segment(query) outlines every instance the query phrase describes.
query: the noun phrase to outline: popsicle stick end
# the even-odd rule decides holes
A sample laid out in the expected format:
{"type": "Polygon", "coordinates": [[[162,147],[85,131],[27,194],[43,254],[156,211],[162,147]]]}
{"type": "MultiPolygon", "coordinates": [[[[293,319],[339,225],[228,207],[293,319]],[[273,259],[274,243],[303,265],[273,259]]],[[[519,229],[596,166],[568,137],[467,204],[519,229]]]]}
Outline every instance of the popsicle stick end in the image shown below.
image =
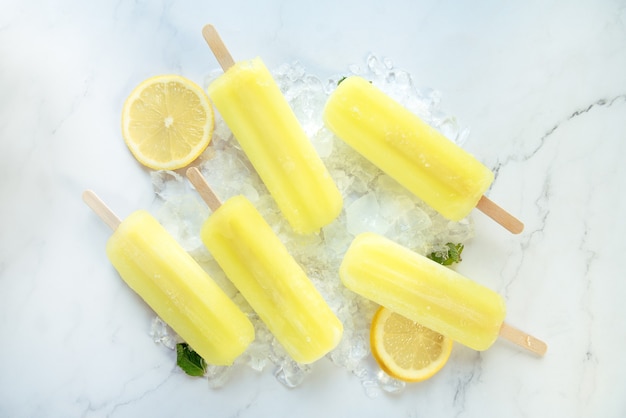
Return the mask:
{"type": "Polygon", "coordinates": [[[222,204],[220,200],[211,188],[204,177],[200,171],[197,167],[191,167],[187,169],[186,174],[187,177],[205,202],[214,213],[222,204]]]}
{"type": "Polygon", "coordinates": [[[115,231],[119,226],[121,222],[120,218],[100,199],[94,191],[90,190],[85,190],[82,195],[83,201],[97,214],[99,218],[107,224],[111,229],[115,231]]]}
{"type": "Polygon", "coordinates": [[[524,224],[512,215],[485,196],[483,195],[475,207],[491,218],[510,232],[514,234],[520,234],[524,228],[524,224]]]}
{"type": "Polygon", "coordinates": [[[213,25],[208,24],[203,27],[202,32],[204,38],[223,70],[226,71],[235,64],[234,60],[223,42],[216,29],[213,25]]]}
{"type": "Polygon", "coordinates": [[[506,323],[503,323],[500,329],[499,335],[503,338],[539,356],[544,356],[547,351],[547,344],[537,338],[506,323]]]}

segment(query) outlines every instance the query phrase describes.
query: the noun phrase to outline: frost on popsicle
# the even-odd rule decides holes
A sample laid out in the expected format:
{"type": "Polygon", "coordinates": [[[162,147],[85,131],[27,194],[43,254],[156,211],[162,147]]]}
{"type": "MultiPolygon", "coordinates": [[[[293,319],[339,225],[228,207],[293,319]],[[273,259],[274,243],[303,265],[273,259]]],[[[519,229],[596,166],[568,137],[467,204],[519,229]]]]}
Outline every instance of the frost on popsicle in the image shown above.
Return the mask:
{"type": "MultiPolygon", "coordinates": [[[[200,170],[223,201],[241,193],[253,203],[300,265],[344,325],[344,335],[338,346],[326,356],[327,360],[352,373],[362,384],[367,395],[373,397],[385,392],[395,393],[404,389],[404,383],[396,381],[381,373],[370,357],[369,346],[369,327],[377,305],[356,295],[341,284],[338,271],[345,252],[356,235],[365,231],[377,232],[402,245],[424,255],[448,249],[447,242],[464,243],[474,235],[473,221],[469,218],[456,223],[447,220],[332,135],[324,126],[321,116],[325,102],[343,74],[324,81],[308,73],[299,64],[285,64],[271,72],[344,197],[344,208],[336,221],[324,227],[318,234],[300,235],[293,232],[221,117],[216,115],[214,137],[210,146],[201,157],[200,170]]],[[[315,370],[315,365],[299,365],[291,359],[226,278],[199,239],[197,234],[208,214],[206,206],[185,180],[169,172],[154,172],[152,176],[159,209],[157,217],[184,247],[209,273],[249,316],[254,323],[256,339],[236,361],[234,367],[208,366],[206,374],[211,388],[227,385],[233,369],[243,367],[259,372],[270,372],[286,387],[295,387],[306,381],[306,377],[315,370]]],[[[394,67],[392,62],[370,55],[364,65],[350,67],[350,73],[365,77],[428,122],[445,131],[447,137],[460,144],[467,138],[467,131],[459,128],[457,121],[440,110],[440,94],[431,90],[418,90],[408,73],[394,67]]],[[[219,75],[220,71],[208,74],[205,85],[219,75]]],[[[171,341],[160,335],[160,342],[171,341]]]]}

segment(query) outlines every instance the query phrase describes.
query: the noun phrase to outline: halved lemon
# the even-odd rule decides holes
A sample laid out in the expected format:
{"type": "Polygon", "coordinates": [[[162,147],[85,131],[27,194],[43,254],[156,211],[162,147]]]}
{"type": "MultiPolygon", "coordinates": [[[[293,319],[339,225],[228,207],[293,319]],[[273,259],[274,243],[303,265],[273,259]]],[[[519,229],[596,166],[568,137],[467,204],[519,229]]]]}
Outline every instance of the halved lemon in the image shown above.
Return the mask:
{"type": "Polygon", "coordinates": [[[418,382],[428,379],[438,372],[446,363],[450,355],[453,344],[452,340],[438,333],[386,308],[381,307],[374,316],[371,327],[370,340],[372,354],[383,371],[392,377],[409,382],[418,382]]]}
{"type": "Polygon", "coordinates": [[[133,90],[124,103],[122,115],[122,131],[123,137],[132,154],[141,164],[156,170],[173,170],[187,166],[203,152],[211,141],[214,125],[214,117],[212,105],[203,89],[193,82],[179,75],[160,75],[145,80],[133,90]]]}

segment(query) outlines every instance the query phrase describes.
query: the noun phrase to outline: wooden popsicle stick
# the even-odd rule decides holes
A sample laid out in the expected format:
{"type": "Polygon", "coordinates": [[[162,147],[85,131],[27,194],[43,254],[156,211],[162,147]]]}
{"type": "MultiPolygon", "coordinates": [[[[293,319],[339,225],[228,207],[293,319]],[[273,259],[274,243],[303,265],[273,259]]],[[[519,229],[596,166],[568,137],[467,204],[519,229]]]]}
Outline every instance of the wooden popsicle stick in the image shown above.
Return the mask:
{"type": "Polygon", "coordinates": [[[118,228],[121,223],[120,219],[92,190],[85,190],[82,195],[83,200],[98,216],[102,220],[114,231],[118,228]]]}
{"type": "Polygon", "coordinates": [[[205,202],[206,202],[212,212],[215,212],[222,204],[220,200],[216,195],[209,185],[204,177],[199,170],[195,167],[190,167],[186,172],[187,177],[205,202]]]}
{"type": "Polygon", "coordinates": [[[513,234],[518,234],[522,232],[524,228],[524,224],[485,196],[483,195],[475,207],[491,218],[513,234]]]}
{"type": "Polygon", "coordinates": [[[229,52],[222,40],[217,31],[213,25],[207,24],[202,30],[203,36],[223,70],[226,71],[235,64],[235,62],[229,52]]]}
{"type": "Polygon", "coordinates": [[[500,330],[499,335],[505,339],[515,344],[540,356],[544,356],[547,351],[547,344],[544,342],[506,323],[502,323],[500,330]]]}

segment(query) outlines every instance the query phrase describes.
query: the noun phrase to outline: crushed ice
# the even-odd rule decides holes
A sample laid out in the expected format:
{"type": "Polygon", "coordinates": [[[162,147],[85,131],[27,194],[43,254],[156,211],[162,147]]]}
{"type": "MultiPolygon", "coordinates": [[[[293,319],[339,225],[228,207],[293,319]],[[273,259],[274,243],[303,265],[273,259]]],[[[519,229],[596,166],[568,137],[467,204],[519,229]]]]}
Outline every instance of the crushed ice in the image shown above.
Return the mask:
{"type": "MultiPolygon", "coordinates": [[[[222,201],[241,193],[253,203],[302,267],[344,325],[344,335],[338,346],[326,356],[328,360],[352,373],[361,383],[367,396],[374,398],[383,393],[401,393],[406,383],[391,378],[379,369],[371,357],[369,347],[369,325],[377,306],[346,289],[341,283],[337,272],[343,256],[355,235],[365,231],[377,232],[417,252],[424,254],[439,249],[448,242],[463,243],[473,236],[473,224],[470,218],[457,223],[446,220],[331,134],[323,125],[322,112],[328,96],[343,76],[355,74],[367,79],[460,145],[466,140],[469,131],[460,128],[455,118],[445,114],[440,108],[441,96],[436,90],[416,88],[409,73],[395,67],[391,61],[370,54],[364,66],[350,65],[348,73],[323,81],[310,74],[299,64],[284,64],[274,71],[273,75],[344,197],[344,208],[337,220],[326,226],[317,234],[302,236],[293,233],[230,131],[217,111],[214,134],[211,144],[200,158],[199,168],[222,201]]],[[[299,365],[289,357],[219,268],[200,240],[198,231],[211,212],[179,173],[158,171],[151,174],[159,208],[156,217],[242,308],[255,324],[256,339],[231,367],[209,366],[207,373],[210,388],[226,386],[233,367],[247,367],[257,372],[265,372],[269,368],[279,383],[291,388],[303,384],[316,365],[299,365]]],[[[178,338],[164,322],[157,318],[153,322],[150,334],[156,342],[173,350],[178,338]]],[[[214,71],[206,77],[205,84],[219,76],[222,72],[214,71]]]]}
{"type": "Polygon", "coordinates": [[[152,320],[151,329],[149,335],[153,338],[153,342],[161,344],[170,349],[174,350],[178,342],[178,338],[171,328],[167,325],[164,321],[157,317],[152,320]]]}

